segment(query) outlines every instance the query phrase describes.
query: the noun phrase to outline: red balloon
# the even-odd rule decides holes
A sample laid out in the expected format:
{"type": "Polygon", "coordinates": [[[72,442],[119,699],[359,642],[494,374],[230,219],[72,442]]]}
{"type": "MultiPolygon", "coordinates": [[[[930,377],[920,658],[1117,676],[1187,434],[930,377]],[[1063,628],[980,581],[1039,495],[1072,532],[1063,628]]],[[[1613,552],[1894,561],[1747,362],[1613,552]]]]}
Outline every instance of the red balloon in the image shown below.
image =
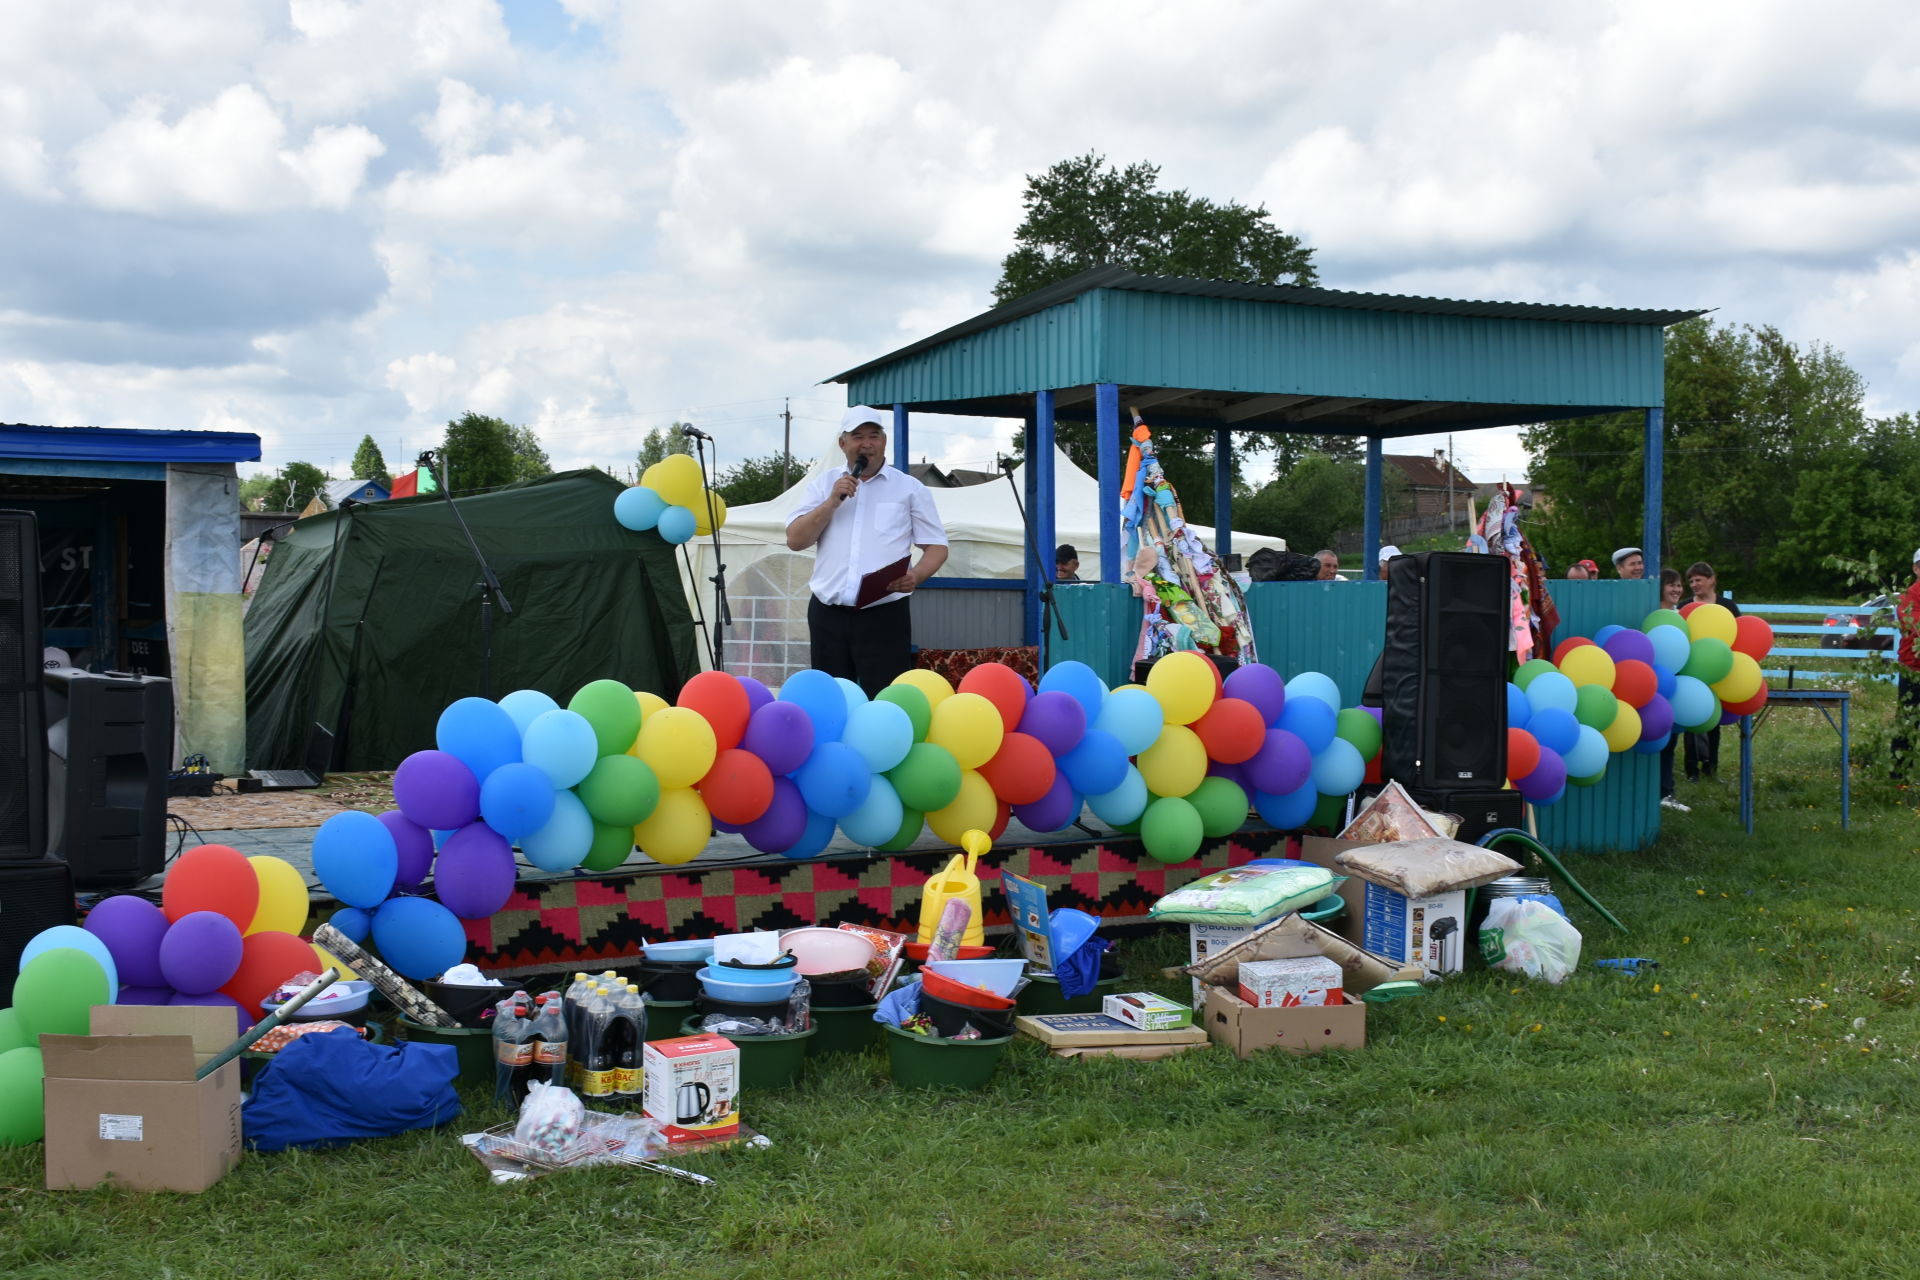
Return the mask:
{"type": "Polygon", "coordinates": [[[996,818],[988,833],[991,842],[998,842],[1004,833],[1010,822],[1011,812],[1010,806],[1005,801],[996,801],[996,818]]]}
{"type": "Polygon", "coordinates": [[[1737,703],[1731,702],[1723,704],[1723,711],[1738,716],[1752,715],[1764,706],[1768,698],[1768,689],[1763,683],[1761,688],[1749,699],[1737,703]]]}
{"type": "Polygon", "coordinates": [[[1220,697],[1191,727],[1199,737],[1209,758],[1220,763],[1235,764],[1251,759],[1261,748],[1267,729],[1264,716],[1251,702],[1233,697],[1220,697]]]}
{"type": "Polygon", "coordinates": [[[992,703],[1002,718],[1005,731],[1012,732],[1017,728],[1033,691],[1024,678],[1007,665],[995,661],[974,666],[961,679],[955,691],[980,695],[992,703]]]}
{"type": "Polygon", "coordinates": [[[1510,781],[1516,782],[1527,777],[1538,767],[1541,757],[1541,748],[1536,738],[1525,729],[1509,728],[1507,732],[1509,761],[1508,774],[1510,781]]]}
{"type": "Polygon", "coordinates": [[[1695,600],[1689,600],[1680,606],[1677,611],[1683,619],[1688,618],[1693,611],[1701,606],[1702,602],[1695,600]]]}
{"type": "Polygon", "coordinates": [[[324,967],[313,947],[297,936],[282,932],[264,931],[246,936],[243,940],[243,955],[239,970],[219,991],[244,1007],[254,1019],[264,1016],[260,1003],[272,994],[285,981],[303,972],[321,973],[324,967]]]}
{"type": "Polygon", "coordinates": [[[745,687],[731,674],[718,671],[705,671],[694,676],[684,685],[677,700],[677,706],[695,711],[708,721],[714,732],[718,749],[723,751],[740,745],[751,713],[751,705],[745,687]]]}
{"type": "Polygon", "coordinates": [[[162,912],[171,923],[197,911],[212,911],[229,918],[245,933],[259,905],[259,884],[257,873],[244,855],[227,845],[205,844],[184,853],[167,874],[162,891],[162,912]]]}
{"type": "Polygon", "coordinates": [[[1575,636],[1561,641],[1555,648],[1552,655],[1553,662],[1557,667],[1566,653],[1575,648],[1593,643],[1591,639],[1585,637],[1575,636]]]}
{"type": "Polygon", "coordinates": [[[712,815],[719,820],[738,826],[756,821],[766,813],[773,800],[774,782],[770,769],[759,756],[738,747],[719,751],[712,767],[696,786],[712,815]]]}
{"type": "Polygon", "coordinates": [[[1658,678],[1651,665],[1636,659],[1625,659],[1616,662],[1614,683],[1612,690],[1616,697],[1638,710],[1657,692],[1658,678]]]}
{"type": "Polygon", "coordinates": [[[1032,804],[1045,797],[1052,789],[1057,773],[1056,761],[1043,742],[1032,735],[1018,732],[1007,732],[1003,737],[1000,749],[979,771],[992,788],[996,798],[1007,804],[1032,804]]]}
{"type": "Polygon", "coordinates": [[[1742,614],[1736,620],[1736,637],[1731,647],[1737,653],[1744,653],[1758,661],[1763,661],[1774,645],[1774,634],[1770,624],[1760,617],[1752,614],[1742,614]]]}
{"type": "Polygon", "coordinates": [[[1383,770],[1383,752],[1378,752],[1367,762],[1366,770],[1363,776],[1363,784],[1379,784],[1384,781],[1383,770]]]}

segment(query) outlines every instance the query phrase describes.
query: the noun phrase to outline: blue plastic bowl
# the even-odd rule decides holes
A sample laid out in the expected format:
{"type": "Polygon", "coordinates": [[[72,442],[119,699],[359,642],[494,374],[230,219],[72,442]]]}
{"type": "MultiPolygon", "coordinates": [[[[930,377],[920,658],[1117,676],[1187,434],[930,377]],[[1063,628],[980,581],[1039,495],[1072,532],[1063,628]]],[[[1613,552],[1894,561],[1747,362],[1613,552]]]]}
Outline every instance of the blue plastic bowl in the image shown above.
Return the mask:
{"type": "Polygon", "coordinates": [[[771,981],[737,982],[718,976],[712,968],[704,968],[698,974],[702,988],[709,996],[722,1000],[741,1003],[769,1003],[786,999],[799,981],[799,976],[791,970],[771,981]]]}
{"type": "Polygon", "coordinates": [[[690,962],[710,959],[714,950],[714,942],[709,939],[682,941],[665,941],[647,944],[643,947],[645,959],[661,962],[690,962]]]}
{"type": "Polygon", "coordinates": [[[722,981],[738,984],[774,984],[785,983],[790,986],[799,976],[796,960],[789,955],[784,964],[775,966],[737,967],[710,961],[701,973],[710,973],[722,981]]]}

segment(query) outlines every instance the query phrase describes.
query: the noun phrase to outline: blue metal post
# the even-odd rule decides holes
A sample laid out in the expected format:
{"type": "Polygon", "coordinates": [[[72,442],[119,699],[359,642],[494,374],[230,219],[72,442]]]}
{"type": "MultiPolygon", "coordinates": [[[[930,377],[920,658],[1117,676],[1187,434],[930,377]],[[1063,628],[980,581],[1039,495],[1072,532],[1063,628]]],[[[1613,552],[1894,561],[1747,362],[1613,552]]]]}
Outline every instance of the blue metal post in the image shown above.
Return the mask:
{"type": "Polygon", "coordinates": [[[1101,582],[1120,583],[1121,537],[1121,447],[1122,435],[1118,384],[1103,382],[1095,385],[1098,483],[1100,494],[1100,542],[1101,582]]]}
{"type": "Polygon", "coordinates": [[[1223,559],[1231,552],[1232,506],[1231,477],[1232,473],[1231,434],[1229,428],[1216,428],[1214,435],[1214,524],[1216,532],[1216,552],[1223,559]]]}
{"type": "Polygon", "coordinates": [[[1034,645],[1040,643],[1041,593],[1045,585],[1043,573],[1050,562],[1043,556],[1036,558],[1037,545],[1040,540],[1041,478],[1033,450],[1037,429],[1037,414],[1028,414],[1025,419],[1026,459],[1021,486],[1028,526],[1034,546],[1029,547],[1022,560],[1024,587],[1023,618],[1023,644],[1034,645]]]}
{"type": "Polygon", "coordinates": [[[1663,408],[1651,407],[1645,412],[1643,522],[1642,547],[1645,567],[1643,571],[1645,577],[1658,581],[1663,564],[1662,534],[1663,524],[1663,408]]]}
{"type": "MultiPolygon", "coordinates": [[[[1055,392],[1048,390],[1036,393],[1034,414],[1029,425],[1026,454],[1027,468],[1032,479],[1029,512],[1040,567],[1034,571],[1051,579],[1053,572],[1053,551],[1058,542],[1056,482],[1054,455],[1056,434],[1055,392]]],[[[1039,622],[1037,594],[1035,601],[1036,635],[1039,622]]],[[[1048,640],[1041,634],[1038,639],[1044,652],[1048,640]]]]}
{"type": "Polygon", "coordinates": [[[1378,436],[1368,436],[1367,441],[1363,533],[1364,581],[1379,580],[1378,556],[1381,545],[1383,494],[1383,462],[1382,439],[1378,436]]]}
{"type": "Polygon", "coordinates": [[[902,403],[894,403],[893,408],[894,467],[903,472],[907,471],[909,463],[909,418],[908,407],[902,403]]]}

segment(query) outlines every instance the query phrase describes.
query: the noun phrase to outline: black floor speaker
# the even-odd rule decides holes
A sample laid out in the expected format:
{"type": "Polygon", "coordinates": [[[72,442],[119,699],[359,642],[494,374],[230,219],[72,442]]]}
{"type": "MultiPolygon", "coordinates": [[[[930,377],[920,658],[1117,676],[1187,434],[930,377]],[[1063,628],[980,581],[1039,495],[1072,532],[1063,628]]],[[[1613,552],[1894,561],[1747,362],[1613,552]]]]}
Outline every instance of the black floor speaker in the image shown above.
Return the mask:
{"type": "Polygon", "coordinates": [[[1440,792],[1426,792],[1409,789],[1409,796],[1425,809],[1458,815],[1462,821],[1454,839],[1467,843],[1475,843],[1490,831],[1508,827],[1525,829],[1524,799],[1518,791],[1508,789],[1440,792]]]}
{"type": "Polygon", "coordinates": [[[42,640],[37,521],[31,512],[0,511],[0,863],[43,858],[47,851],[46,810],[46,751],[42,699],[42,640]]]}
{"type": "Polygon", "coordinates": [[[1431,551],[1393,559],[1387,565],[1388,607],[1381,670],[1383,725],[1383,776],[1423,792],[1491,791],[1506,784],[1506,682],[1510,579],[1507,560],[1503,556],[1431,551]]]}
{"type": "Polygon", "coordinates": [[[170,680],[117,673],[97,674],[66,669],[45,672],[48,727],[49,851],[69,863],[76,886],[83,889],[125,887],[159,873],[164,862],[167,781],[172,751],[173,721],[170,680]]]}
{"type": "Polygon", "coordinates": [[[0,1007],[10,1006],[21,954],[32,939],[46,928],[76,923],[75,899],[69,867],[57,859],[43,857],[35,860],[0,862],[0,1007]]]}

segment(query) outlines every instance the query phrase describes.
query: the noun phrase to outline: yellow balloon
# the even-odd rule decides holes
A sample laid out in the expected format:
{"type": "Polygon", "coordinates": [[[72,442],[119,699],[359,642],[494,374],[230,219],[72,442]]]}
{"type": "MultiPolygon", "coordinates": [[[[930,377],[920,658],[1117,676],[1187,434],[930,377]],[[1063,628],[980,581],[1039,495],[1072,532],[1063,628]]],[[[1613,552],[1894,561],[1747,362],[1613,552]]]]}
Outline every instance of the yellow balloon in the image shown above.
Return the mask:
{"type": "Polygon", "coordinates": [[[716,527],[724,527],[727,516],[727,507],[725,501],[719,494],[708,491],[703,493],[693,507],[696,518],[696,534],[702,536],[711,534],[716,527]],[[712,505],[712,519],[709,518],[709,500],[712,505]]]}
{"type": "Polygon", "coordinates": [[[1692,639],[1715,638],[1731,646],[1738,635],[1737,621],[1731,611],[1716,603],[1709,603],[1690,611],[1685,619],[1692,639]]]}
{"type": "Polygon", "coordinates": [[[1735,703],[1747,701],[1758,692],[1763,682],[1763,675],[1757,661],[1748,654],[1736,652],[1733,656],[1733,665],[1727,676],[1720,681],[1710,686],[1723,703],[1735,703]]]}
{"type": "Polygon", "coordinates": [[[1136,683],[1125,684],[1114,686],[1111,692],[1118,692],[1124,690],[1147,690],[1147,685],[1136,683]]]}
{"type": "Polygon", "coordinates": [[[1615,676],[1615,664],[1611,656],[1597,645],[1587,644],[1569,650],[1559,663],[1559,670],[1577,686],[1596,686],[1611,691],[1615,676]]]}
{"type": "Polygon", "coordinates": [[[657,862],[669,865],[678,865],[692,860],[705,848],[712,835],[711,816],[703,800],[692,788],[676,787],[662,790],[657,806],[647,819],[633,828],[634,840],[642,852],[657,862]]]}
{"type": "Polygon", "coordinates": [[[687,708],[664,707],[643,719],[633,754],[653,769],[663,791],[690,787],[712,769],[717,753],[717,739],[709,722],[697,712],[687,708]]]}
{"type": "Polygon", "coordinates": [[[1155,663],[1148,673],[1147,688],[1162,705],[1165,720],[1168,725],[1187,725],[1200,718],[1211,707],[1216,695],[1216,675],[1209,660],[1195,652],[1183,651],[1169,654],[1155,663]]]}
{"type": "Polygon", "coordinates": [[[657,492],[668,504],[696,508],[704,488],[699,464],[688,454],[670,454],[659,462],[649,466],[643,474],[641,484],[657,492]]]}
{"type": "MultiPolygon", "coordinates": [[[[633,693],[640,708],[643,726],[648,717],[660,710],[665,709],[672,705],[658,695],[648,691],[637,691],[633,693]]],[[[641,759],[638,734],[635,740],[625,753],[641,759]]]]}
{"type": "Polygon", "coordinates": [[[1639,712],[1625,701],[1618,701],[1615,718],[1601,734],[1611,752],[1617,753],[1627,751],[1638,743],[1643,726],[1639,712]]]}
{"type": "Polygon", "coordinates": [[[997,802],[991,786],[981,774],[972,769],[962,769],[960,788],[955,800],[944,808],[926,814],[928,826],[942,840],[954,845],[960,845],[969,830],[990,830],[998,817],[997,802]]]}
{"type": "Polygon", "coordinates": [[[341,980],[359,980],[361,975],[327,949],[316,944],[311,944],[324,971],[324,967],[332,967],[340,972],[341,980]]]}
{"type": "Polygon", "coordinates": [[[292,865],[276,857],[262,855],[247,858],[259,882],[259,902],[252,920],[244,932],[250,934],[266,931],[283,932],[298,935],[303,932],[310,912],[309,892],[304,879],[292,865]]]}
{"type": "Polygon", "coordinates": [[[937,708],[947,698],[954,696],[953,686],[942,676],[930,670],[915,668],[904,672],[890,683],[907,685],[917,689],[925,695],[931,707],[937,708]]]}
{"type": "Polygon", "coordinates": [[[1137,757],[1137,765],[1149,790],[1158,796],[1184,797],[1198,787],[1206,776],[1207,758],[1204,745],[1195,732],[1185,726],[1169,724],[1153,744],[1137,757]]]}
{"type": "Polygon", "coordinates": [[[971,693],[956,693],[933,707],[926,742],[947,748],[963,770],[973,770],[988,762],[1000,750],[1005,730],[1004,721],[993,703],[982,695],[971,693]]]}

